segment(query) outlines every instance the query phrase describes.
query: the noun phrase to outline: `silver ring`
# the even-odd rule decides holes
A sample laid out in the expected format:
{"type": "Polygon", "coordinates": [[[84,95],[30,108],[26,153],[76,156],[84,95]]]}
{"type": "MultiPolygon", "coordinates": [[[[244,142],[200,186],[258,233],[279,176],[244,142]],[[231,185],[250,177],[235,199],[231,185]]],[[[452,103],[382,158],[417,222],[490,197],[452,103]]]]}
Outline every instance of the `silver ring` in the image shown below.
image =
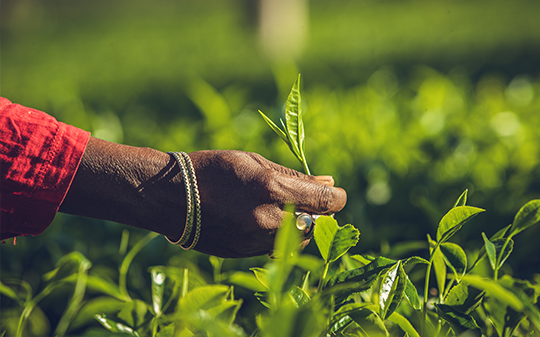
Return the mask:
{"type": "Polygon", "coordinates": [[[297,229],[305,233],[303,235],[307,237],[312,235],[316,219],[321,215],[313,214],[311,214],[303,212],[295,212],[296,220],[296,225],[297,229]]]}

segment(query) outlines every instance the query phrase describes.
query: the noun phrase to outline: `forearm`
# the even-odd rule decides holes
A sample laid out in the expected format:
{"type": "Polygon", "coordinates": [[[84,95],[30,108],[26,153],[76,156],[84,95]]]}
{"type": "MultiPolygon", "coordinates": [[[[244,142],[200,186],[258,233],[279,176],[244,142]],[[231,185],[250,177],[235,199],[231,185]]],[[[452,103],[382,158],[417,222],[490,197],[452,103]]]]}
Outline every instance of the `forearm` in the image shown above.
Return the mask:
{"type": "Polygon", "coordinates": [[[112,143],[95,138],[91,138],[83,156],[81,163],[66,197],[60,208],[60,212],[108,220],[157,232],[167,236],[173,240],[180,237],[185,223],[186,213],[184,186],[178,167],[168,154],[148,148],[140,148],[112,143]]]}

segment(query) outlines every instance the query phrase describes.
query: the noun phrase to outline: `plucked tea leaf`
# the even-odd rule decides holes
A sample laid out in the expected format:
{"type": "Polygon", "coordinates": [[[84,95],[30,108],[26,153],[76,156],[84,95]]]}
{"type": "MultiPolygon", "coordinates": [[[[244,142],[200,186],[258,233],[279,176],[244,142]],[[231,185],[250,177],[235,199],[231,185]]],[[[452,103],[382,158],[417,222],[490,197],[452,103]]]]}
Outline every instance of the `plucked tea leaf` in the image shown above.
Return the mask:
{"type": "Polygon", "coordinates": [[[458,245],[454,243],[445,242],[439,247],[446,263],[452,270],[459,281],[466,271],[467,267],[467,258],[466,254],[462,248],[458,245]]]}
{"type": "Polygon", "coordinates": [[[467,222],[479,213],[484,212],[484,210],[479,208],[468,206],[458,206],[451,209],[442,219],[439,224],[437,231],[437,242],[445,242],[452,236],[467,222]]]}
{"type": "Polygon", "coordinates": [[[381,287],[379,293],[379,297],[380,315],[383,320],[385,319],[393,313],[400,303],[404,295],[407,284],[407,278],[402,266],[401,261],[398,261],[394,266],[389,269],[383,277],[381,283],[381,287]]]}
{"type": "Polygon", "coordinates": [[[511,231],[510,236],[511,237],[532,226],[540,222],[540,199],[530,201],[521,208],[516,215],[513,222],[511,231]]]}
{"type": "Polygon", "coordinates": [[[288,144],[289,144],[289,140],[288,140],[287,136],[283,130],[282,130],[269,118],[260,110],[259,111],[259,112],[268,125],[269,125],[280,138],[288,144]]]}
{"type": "Polygon", "coordinates": [[[301,157],[301,149],[303,142],[304,133],[302,119],[301,98],[299,90],[300,82],[300,74],[293,85],[287,99],[285,109],[285,118],[288,138],[293,147],[294,151],[298,157],[301,157]]]}
{"type": "Polygon", "coordinates": [[[314,238],[321,254],[321,255],[327,264],[336,260],[348,251],[352,247],[356,245],[358,241],[360,233],[355,227],[349,224],[342,227],[338,226],[337,221],[329,216],[322,216],[317,219],[317,224],[314,230],[314,238]]]}

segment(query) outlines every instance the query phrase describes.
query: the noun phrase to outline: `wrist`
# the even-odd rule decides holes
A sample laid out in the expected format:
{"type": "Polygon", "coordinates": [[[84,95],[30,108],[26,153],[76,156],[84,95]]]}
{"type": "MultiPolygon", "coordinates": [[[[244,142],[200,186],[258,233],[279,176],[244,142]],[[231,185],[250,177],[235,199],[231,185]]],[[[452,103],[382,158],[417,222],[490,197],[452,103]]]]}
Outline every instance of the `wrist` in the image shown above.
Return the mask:
{"type": "Polygon", "coordinates": [[[178,167],[175,162],[168,154],[152,149],[122,145],[91,138],[83,157],[81,163],[66,197],[60,208],[61,212],[108,220],[148,230],[154,231],[167,236],[172,240],[179,238],[183,231],[186,217],[186,200],[183,181],[178,167]]]}

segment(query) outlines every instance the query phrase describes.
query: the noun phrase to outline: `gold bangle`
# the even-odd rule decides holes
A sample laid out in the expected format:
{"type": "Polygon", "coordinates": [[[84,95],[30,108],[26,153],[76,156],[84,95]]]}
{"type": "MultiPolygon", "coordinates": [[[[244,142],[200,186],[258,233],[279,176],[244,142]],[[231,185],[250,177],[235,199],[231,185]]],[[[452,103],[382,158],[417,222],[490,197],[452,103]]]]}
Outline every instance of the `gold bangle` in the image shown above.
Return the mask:
{"type": "Polygon", "coordinates": [[[186,198],[187,210],[186,223],[183,234],[178,241],[174,242],[166,237],[169,242],[173,244],[178,245],[185,250],[189,250],[194,248],[198,242],[200,236],[201,224],[201,215],[200,196],[196,176],[190,157],[184,152],[167,152],[175,158],[180,168],[182,175],[186,192],[186,198]],[[192,234],[194,222],[195,222],[195,235],[192,243],[188,247],[187,244],[192,234]]]}
{"type": "Polygon", "coordinates": [[[193,216],[193,197],[191,192],[191,188],[189,182],[189,177],[184,158],[175,152],[168,152],[176,161],[178,163],[183,180],[185,188],[187,209],[186,222],[184,230],[181,236],[177,241],[173,242],[167,236],[166,238],[170,243],[178,245],[185,244],[188,240],[190,236],[192,230],[194,217],[193,216]]]}
{"type": "Polygon", "coordinates": [[[184,152],[180,152],[184,159],[185,160],[190,179],[191,194],[195,202],[194,205],[194,216],[196,215],[195,231],[195,235],[193,241],[190,246],[186,247],[184,245],[180,245],[183,249],[188,250],[194,248],[198,242],[200,236],[201,224],[201,213],[200,196],[198,188],[197,180],[192,162],[188,154],[184,152]]]}

